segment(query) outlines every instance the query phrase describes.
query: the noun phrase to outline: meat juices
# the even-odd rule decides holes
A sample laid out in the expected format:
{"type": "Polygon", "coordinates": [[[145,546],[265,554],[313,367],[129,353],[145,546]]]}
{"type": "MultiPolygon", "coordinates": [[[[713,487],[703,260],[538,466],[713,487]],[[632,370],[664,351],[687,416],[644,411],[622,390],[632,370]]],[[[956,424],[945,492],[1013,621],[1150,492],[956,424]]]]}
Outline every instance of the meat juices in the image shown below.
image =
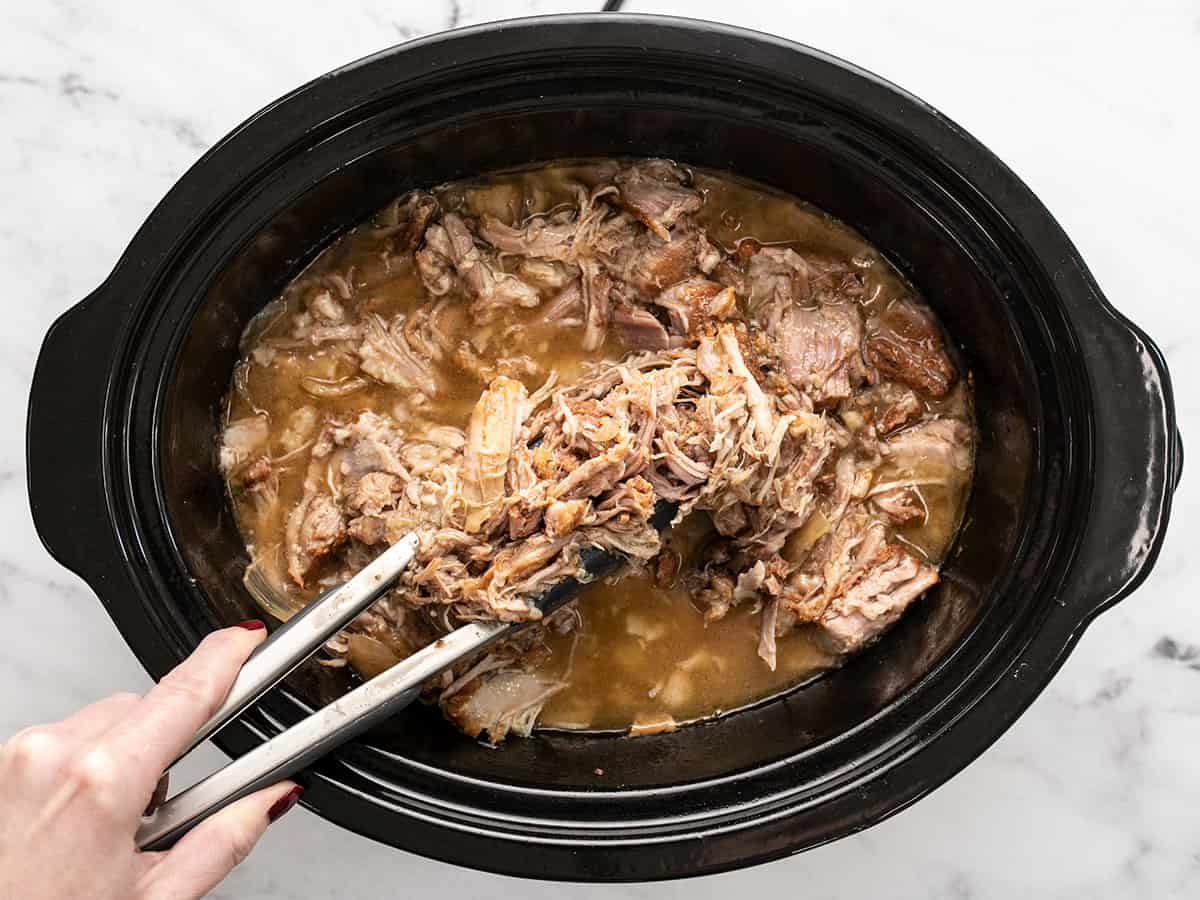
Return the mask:
{"type": "Polygon", "coordinates": [[[468,734],[493,742],[543,726],[654,731],[744,705],[833,667],[874,640],[934,583],[959,521],[974,462],[970,388],[933,313],[875,250],[849,229],[808,206],[727,176],[690,172],[668,161],[562,163],[405,195],[330,247],[247,328],[218,458],[255,568],[294,610],[411,530],[421,538],[416,560],[396,589],[329,643],[324,663],[372,674],[469,619],[536,622],[518,637],[427,686],[425,696],[468,734]],[[544,620],[529,599],[577,569],[579,551],[599,546],[629,559],[627,575],[591,586],[577,603],[544,620]],[[661,536],[648,522],[659,499],[680,504],[680,518],[661,536]]]}

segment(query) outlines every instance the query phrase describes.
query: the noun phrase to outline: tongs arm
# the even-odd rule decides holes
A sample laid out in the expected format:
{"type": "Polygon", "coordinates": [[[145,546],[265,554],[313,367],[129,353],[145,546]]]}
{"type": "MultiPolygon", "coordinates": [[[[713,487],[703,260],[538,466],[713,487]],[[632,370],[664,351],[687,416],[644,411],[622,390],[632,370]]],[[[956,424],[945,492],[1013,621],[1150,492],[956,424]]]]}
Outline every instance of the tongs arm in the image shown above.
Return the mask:
{"type": "Polygon", "coordinates": [[[281,733],[166,802],[142,822],[135,841],[140,849],[165,849],[194,825],[240,798],[298,772],[340,744],[369,729],[415,699],[425,681],[467,655],[484,648],[518,625],[493,622],[464,626],[410,656],[281,733]]]}

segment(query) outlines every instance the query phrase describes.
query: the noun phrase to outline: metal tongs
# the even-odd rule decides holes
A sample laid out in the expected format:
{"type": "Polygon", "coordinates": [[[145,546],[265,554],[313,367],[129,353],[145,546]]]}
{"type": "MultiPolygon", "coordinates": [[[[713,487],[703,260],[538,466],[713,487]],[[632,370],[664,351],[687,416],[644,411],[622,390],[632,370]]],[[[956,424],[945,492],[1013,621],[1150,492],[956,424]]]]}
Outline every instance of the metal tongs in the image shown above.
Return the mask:
{"type": "MultiPolygon", "coordinates": [[[[139,849],[165,849],[205,818],[246,795],[292,775],[412,702],[427,680],[526,624],[494,621],[467,624],[418,651],[170,799],[143,820],[135,838],[139,849]]],[[[414,557],[418,538],[410,534],[384,552],[350,580],[309,604],[278,629],[248,658],[220,709],[200,728],[176,762],[261,697],[392,587],[414,557]]],[[[567,577],[546,589],[533,603],[547,616],[574,597],[583,584],[617,572],[625,560],[620,556],[591,546],[580,551],[580,577],[567,577]]],[[[660,531],[676,516],[677,504],[659,500],[649,523],[660,531]]]]}
{"type": "MultiPolygon", "coordinates": [[[[197,823],[244,796],[292,775],[416,699],[424,682],[464,657],[495,641],[515,625],[498,622],[466,625],[410,656],[162,804],[142,822],[135,839],[139,849],[163,849],[171,845],[197,823]]],[[[277,684],[334,635],[385,593],[412,561],[418,541],[411,534],[387,550],[354,577],[314,601],[276,630],[247,660],[221,707],[197,732],[179,759],[220,729],[277,684]]]]}

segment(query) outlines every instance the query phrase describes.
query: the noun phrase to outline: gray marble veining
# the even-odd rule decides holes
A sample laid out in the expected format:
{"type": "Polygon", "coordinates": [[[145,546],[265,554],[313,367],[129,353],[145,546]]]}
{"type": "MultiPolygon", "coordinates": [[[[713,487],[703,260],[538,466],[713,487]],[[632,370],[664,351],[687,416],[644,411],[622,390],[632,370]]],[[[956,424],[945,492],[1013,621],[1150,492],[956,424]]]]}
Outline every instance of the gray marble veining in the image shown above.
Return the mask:
{"type": "MultiPolygon", "coordinates": [[[[0,341],[0,512],[0,738],[116,690],[146,687],[147,680],[86,585],[51,562],[33,532],[24,492],[24,404],[40,339],[54,318],[101,281],[154,204],[189,165],[239,121],[294,86],[346,61],[435,30],[506,16],[591,9],[599,3],[540,0],[428,0],[416,5],[354,0],[336,6],[267,0],[248,4],[60,1],[5,5],[0,14],[0,265],[6,320],[0,341]]],[[[873,830],[790,860],[682,884],[570,889],[579,896],[712,898],[786,892],[817,898],[1200,897],[1200,559],[1190,544],[1200,530],[1200,480],[1190,471],[1177,492],[1173,528],[1155,572],[1137,593],[1096,621],[1047,691],[995,746],[932,796],[873,830]]],[[[1061,220],[1111,299],[1159,340],[1170,362],[1184,438],[1200,432],[1200,341],[1195,264],[1200,247],[1196,147],[1200,145],[1200,10],[1192,0],[1157,0],[1143,4],[1015,1],[1007,4],[839,2],[732,4],[706,0],[629,0],[628,9],[723,20],[777,33],[855,61],[927,99],[990,146],[1023,177],[1061,220]]],[[[563,887],[524,883],[430,862],[365,841],[299,810],[273,828],[258,851],[213,896],[224,898],[383,896],[560,897],[563,887]]],[[[220,754],[208,747],[184,768],[192,775],[220,764],[220,754]]]]}

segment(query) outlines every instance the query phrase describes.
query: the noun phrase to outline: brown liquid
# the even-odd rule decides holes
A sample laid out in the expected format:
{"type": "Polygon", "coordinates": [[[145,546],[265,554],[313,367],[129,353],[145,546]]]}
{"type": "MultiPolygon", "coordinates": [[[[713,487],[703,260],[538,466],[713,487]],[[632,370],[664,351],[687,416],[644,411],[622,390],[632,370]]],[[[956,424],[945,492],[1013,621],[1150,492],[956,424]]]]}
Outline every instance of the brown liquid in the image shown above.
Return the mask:
{"type": "MultiPolygon", "coordinates": [[[[652,730],[738,708],[811,678],[836,662],[817,648],[805,627],[778,639],[778,667],[773,673],[757,654],[760,617],[751,605],[733,609],[725,619],[708,624],[683,591],[656,587],[648,575],[638,574],[588,587],[577,604],[580,626],[568,635],[549,635],[547,670],[568,679],[569,686],[549,700],[538,721],[543,727],[652,730]]],[[[318,578],[301,590],[282,575],[281,550],[287,513],[300,498],[308,459],[303,440],[289,440],[287,430],[292,417],[347,418],[364,410],[390,412],[399,407],[411,418],[398,389],[372,381],[348,397],[313,398],[300,387],[304,376],[333,382],[358,374],[356,364],[332,349],[287,347],[291,323],[313,281],[327,273],[348,273],[357,297],[386,319],[427,302],[425,291],[408,261],[384,256],[376,221],[363,224],[333,244],[254,321],[244,340],[244,351],[279,345],[273,366],[239,364],[229,400],[229,421],[265,412],[271,425],[270,455],[283,460],[275,502],[233,491],[235,516],[256,563],[292,608],[267,610],[283,619],[323,589],[318,578]]],[[[707,197],[698,219],[712,240],[728,247],[746,237],[855,261],[867,286],[867,312],[915,291],[860,235],[816,209],[785,196],[728,176],[695,172],[695,183],[707,197]]],[[[573,162],[442,187],[437,193],[444,208],[488,211],[510,223],[571,200],[571,181],[598,182],[593,165],[573,162]]],[[[613,339],[591,354],[581,350],[578,331],[533,331],[519,347],[503,344],[505,327],[534,319],[541,310],[518,310],[483,330],[469,325],[464,313],[446,325],[487,346],[479,354],[486,359],[525,352],[568,383],[585,360],[620,358],[625,350],[613,339]]],[[[929,512],[924,521],[900,530],[899,535],[935,563],[941,560],[957,530],[969,481],[969,472],[954,486],[929,488],[923,496],[929,512]]],[[[483,386],[475,376],[443,364],[446,394],[416,414],[425,422],[464,428],[483,386]]],[[[970,395],[964,382],[949,397],[928,406],[970,420],[970,395]]],[[[669,538],[687,552],[705,523],[693,520],[669,538]]],[[[531,391],[545,379],[541,376],[525,379],[531,391]]],[[[806,541],[820,537],[815,524],[806,541]]]]}

